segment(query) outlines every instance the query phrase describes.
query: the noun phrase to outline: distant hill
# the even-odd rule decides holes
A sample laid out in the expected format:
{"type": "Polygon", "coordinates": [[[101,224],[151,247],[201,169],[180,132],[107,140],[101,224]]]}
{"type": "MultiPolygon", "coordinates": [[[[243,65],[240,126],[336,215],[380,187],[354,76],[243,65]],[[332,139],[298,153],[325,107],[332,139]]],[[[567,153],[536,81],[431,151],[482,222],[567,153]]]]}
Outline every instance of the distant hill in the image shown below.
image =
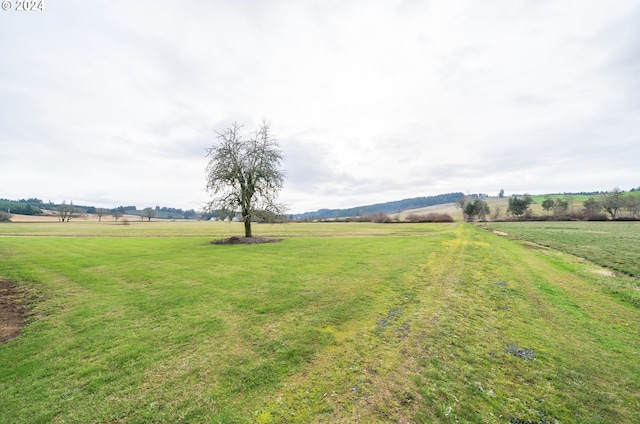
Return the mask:
{"type": "Polygon", "coordinates": [[[378,213],[397,213],[409,209],[415,209],[442,204],[451,203],[455,202],[465,195],[461,192],[452,193],[423,197],[418,197],[382,203],[361,206],[345,209],[321,209],[316,211],[293,215],[293,219],[331,219],[361,216],[378,213]]]}

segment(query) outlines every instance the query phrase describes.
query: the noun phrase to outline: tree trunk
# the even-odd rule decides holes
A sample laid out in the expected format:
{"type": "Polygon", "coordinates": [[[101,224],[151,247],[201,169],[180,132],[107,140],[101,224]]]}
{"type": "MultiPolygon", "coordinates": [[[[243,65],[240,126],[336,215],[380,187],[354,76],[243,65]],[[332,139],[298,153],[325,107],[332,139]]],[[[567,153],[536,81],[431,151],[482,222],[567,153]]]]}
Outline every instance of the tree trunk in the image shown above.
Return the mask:
{"type": "Polygon", "coordinates": [[[245,216],[244,218],[245,236],[245,237],[250,238],[252,237],[251,225],[251,221],[249,216],[245,216]]]}

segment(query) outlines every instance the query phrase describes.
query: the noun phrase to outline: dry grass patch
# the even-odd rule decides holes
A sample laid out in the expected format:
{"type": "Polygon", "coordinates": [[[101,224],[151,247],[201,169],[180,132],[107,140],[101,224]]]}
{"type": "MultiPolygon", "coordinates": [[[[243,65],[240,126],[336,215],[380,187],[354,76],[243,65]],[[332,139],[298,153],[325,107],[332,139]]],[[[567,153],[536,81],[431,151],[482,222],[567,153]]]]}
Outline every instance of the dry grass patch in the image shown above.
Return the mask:
{"type": "Polygon", "coordinates": [[[591,270],[592,273],[608,277],[615,277],[615,273],[613,271],[605,269],[594,269],[596,270],[591,270]]]}

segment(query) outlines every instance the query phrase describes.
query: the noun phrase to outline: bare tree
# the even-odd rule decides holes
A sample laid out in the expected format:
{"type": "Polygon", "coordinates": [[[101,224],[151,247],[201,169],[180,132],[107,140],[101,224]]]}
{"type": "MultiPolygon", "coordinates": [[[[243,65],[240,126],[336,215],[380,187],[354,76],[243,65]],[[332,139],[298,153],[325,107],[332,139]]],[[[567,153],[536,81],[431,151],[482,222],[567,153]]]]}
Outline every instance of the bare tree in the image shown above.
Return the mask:
{"type": "Polygon", "coordinates": [[[630,216],[635,217],[640,214],[640,195],[635,195],[631,193],[624,198],[623,207],[629,212],[630,216]]]}
{"type": "Polygon", "coordinates": [[[602,206],[601,203],[594,198],[592,197],[591,197],[582,203],[587,214],[588,215],[594,215],[598,213],[602,210],[602,206]]]}
{"type": "Polygon", "coordinates": [[[95,210],[95,215],[97,215],[100,223],[102,216],[108,215],[109,213],[110,212],[106,209],[102,208],[99,208],[95,210]]]}
{"type": "Polygon", "coordinates": [[[142,219],[147,218],[150,223],[151,218],[155,218],[156,216],[156,210],[150,207],[148,207],[141,211],[141,220],[144,220],[142,219]]]}
{"type": "Polygon", "coordinates": [[[500,206],[496,206],[493,208],[493,212],[491,213],[491,217],[490,217],[492,221],[496,221],[500,219],[502,211],[500,206]]]}
{"type": "Polygon", "coordinates": [[[566,213],[569,208],[569,201],[565,199],[556,198],[554,202],[553,211],[554,211],[554,215],[559,215],[566,214],[566,213]]]}
{"type": "Polygon", "coordinates": [[[61,205],[59,205],[56,212],[60,222],[69,222],[72,218],[76,218],[81,216],[77,208],[74,206],[72,200],[68,205],[65,200],[61,205]]]}
{"type": "Polygon", "coordinates": [[[467,206],[470,201],[470,198],[468,194],[459,198],[455,201],[455,205],[456,209],[460,208],[462,212],[462,216],[465,221],[470,219],[468,215],[467,215],[465,211],[467,206]]]}
{"type": "Polygon", "coordinates": [[[611,215],[611,219],[616,219],[618,212],[624,205],[623,193],[618,187],[614,187],[610,192],[602,196],[600,203],[603,208],[611,215]]]}
{"type": "Polygon", "coordinates": [[[284,214],[284,206],[276,203],[277,196],[283,185],[284,172],[279,169],[283,156],[278,144],[271,134],[269,122],[263,121],[259,129],[245,139],[240,133],[242,125],[235,122],[228,128],[221,132],[216,131],[218,143],[207,149],[207,156],[211,159],[206,169],[207,183],[206,189],[214,197],[208,205],[208,210],[221,210],[234,213],[239,211],[242,217],[246,237],[252,237],[251,221],[265,214],[284,214]]]}

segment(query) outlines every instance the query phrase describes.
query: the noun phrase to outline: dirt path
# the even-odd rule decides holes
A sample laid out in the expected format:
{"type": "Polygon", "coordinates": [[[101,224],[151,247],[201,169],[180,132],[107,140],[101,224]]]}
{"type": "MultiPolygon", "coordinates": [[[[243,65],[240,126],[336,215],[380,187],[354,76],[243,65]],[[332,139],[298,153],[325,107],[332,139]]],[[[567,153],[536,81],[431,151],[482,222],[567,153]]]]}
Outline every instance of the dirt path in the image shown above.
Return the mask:
{"type": "Polygon", "coordinates": [[[0,278],[0,343],[6,342],[18,336],[20,330],[25,324],[25,311],[19,305],[19,293],[15,286],[12,282],[0,278]]]}

